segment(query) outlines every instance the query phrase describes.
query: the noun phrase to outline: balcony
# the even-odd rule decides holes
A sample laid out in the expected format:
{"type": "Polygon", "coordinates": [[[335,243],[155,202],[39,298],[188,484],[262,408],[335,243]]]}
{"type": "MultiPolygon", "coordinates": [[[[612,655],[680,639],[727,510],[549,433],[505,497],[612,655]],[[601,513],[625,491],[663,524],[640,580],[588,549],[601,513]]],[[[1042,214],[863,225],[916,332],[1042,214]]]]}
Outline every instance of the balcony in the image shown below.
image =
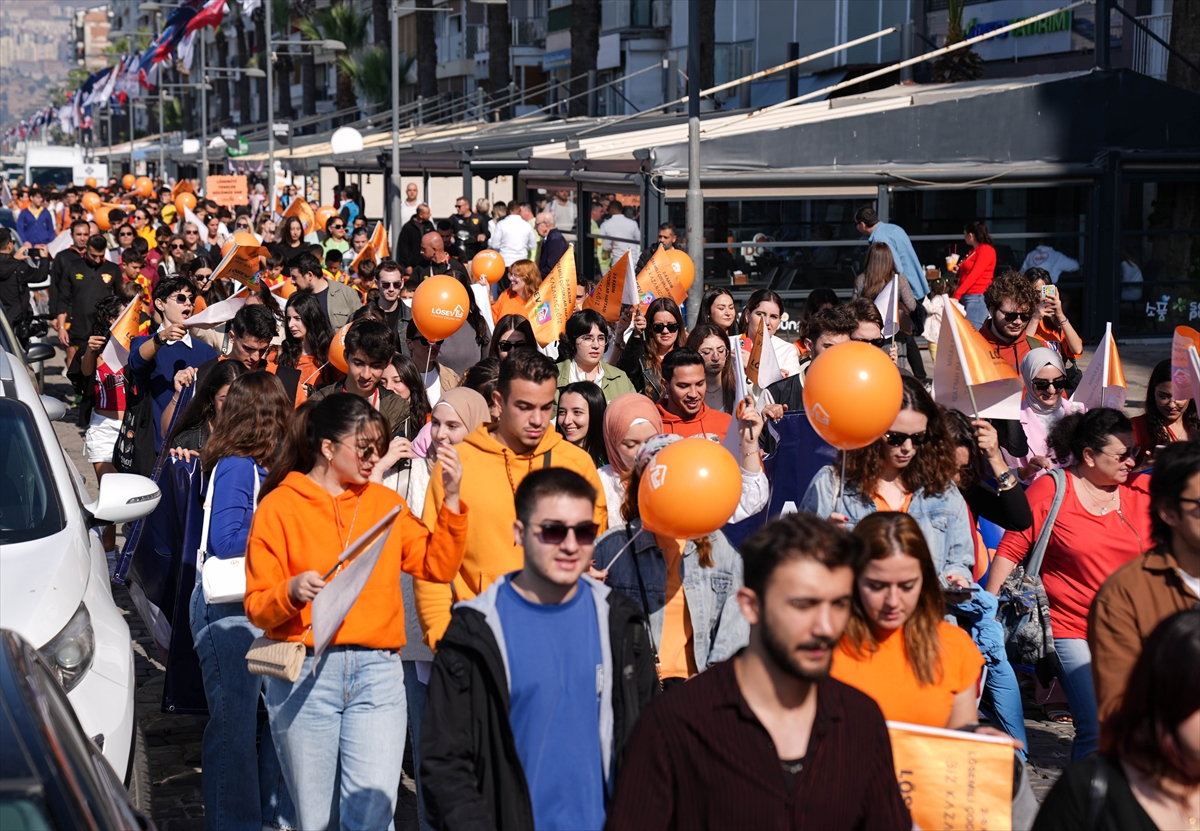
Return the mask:
{"type": "Polygon", "coordinates": [[[601,0],[601,31],[606,32],[630,29],[669,28],[671,24],[671,7],[670,0],[601,0]]]}
{"type": "MultiPolygon", "coordinates": [[[[1166,80],[1169,53],[1163,45],[1153,40],[1139,28],[1130,26],[1133,30],[1133,59],[1132,68],[1138,72],[1160,80],[1166,80]]],[[[1162,14],[1158,15],[1140,16],[1136,19],[1164,41],[1170,42],[1171,14],[1162,14]]]]}
{"type": "Polygon", "coordinates": [[[541,18],[510,18],[511,30],[510,46],[539,46],[544,45],[547,32],[547,23],[545,17],[541,18]]]}

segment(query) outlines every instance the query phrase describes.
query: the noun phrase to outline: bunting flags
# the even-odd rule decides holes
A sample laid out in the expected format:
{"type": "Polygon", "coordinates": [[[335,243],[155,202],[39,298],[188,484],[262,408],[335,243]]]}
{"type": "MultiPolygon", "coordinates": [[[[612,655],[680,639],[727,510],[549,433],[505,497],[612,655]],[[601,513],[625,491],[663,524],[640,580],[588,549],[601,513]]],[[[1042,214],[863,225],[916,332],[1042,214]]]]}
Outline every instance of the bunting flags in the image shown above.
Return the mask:
{"type": "Polygon", "coordinates": [[[974,418],[1019,419],[1023,384],[1017,372],[1000,356],[992,353],[990,346],[953,303],[946,303],[943,317],[934,369],[933,394],[936,402],[948,408],[958,410],[974,418]]]}
{"type": "Polygon", "coordinates": [[[385,259],[389,259],[391,255],[388,236],[382,220],[377,222],[369,241],[369,244],[375,252],[377,261],[381,261],[385,259]]]}
{"type": "Polygon", "coordinates": [[[101,358],[114,373],[127,366],[132,339],[140,334],[139,329],[140,319],[145,306],[139,295],[129,303],[114,322],[111,328],[111,335],[102,352],[101,358]]]}
{"type": "Polygon", "coordinates": [[[526,316],[531,322],[538,344],[543,347],[558,340],[565,330],[565,323],[574,310],[576,287],[577,283],[573,245],[569,245],[567,250],[528,301],[526,308],[526,316]]]}
{"type": "Polygon", "coordinates": [[[584,300],[581,307],[599,312],[609,323],[616,323],[619,319],[623,305],[639,305],[638,287],[635,279],[629,279],[629,275],[633,268],[632,251],[626,251],[601,279],[592,292],[584,300]]]}
{"type": "Polygon", "coordinates": [[[652,301],[660,297],[670,297],[677,303],[683,303],[687,296],[687,289],[677,271],[672,268],[670,259],[664,249],[658,248],[636,278],[640,306],[643,314],[652,301]]]}
{"type": "Polygon", "coordinates": [[[226,0],[209,0],[203,6],[186,25],[184,29],[185,35],[189,35],[205,27],[218,27],[225,13],[226,0]]]}
{"type": "Polygon", "coordinates": [[[1070,400],[1074,403],[1082,404],[1088,408],[1106,407],[1122,409],[1126,401],[1127,387],[1121,363],[1111,329],[1112,323],[1107,323],[1106,331],[1070,400]]]}
{"type": "Polygon", "coordinates": [[[884,321],[882,337],[887,338],[894,338],[899,332],[899,296],[900,292],[898,280],[903,279],[897,274],[892,279],[876,297],[874,302],[884,321]]]}
{"type": "Polygon", "coordinates": [[[283,213],[282,219],[294,216],[300,219],[303,225],[303,230],[305,235],[309,234],[315,227],[316,223],[316,219],[314,211],[305,198],[298,196],[294,199],[292,199],[287,208],[283,213]]]}
{"type": "Polygon", "coordinates": [[[1175,400],[1200,399],[1200,333],[1190,327],[1180,326],[1175,329],[1172,347],[1172,371],[1171,376],[1172,396],[1175,400]]]}

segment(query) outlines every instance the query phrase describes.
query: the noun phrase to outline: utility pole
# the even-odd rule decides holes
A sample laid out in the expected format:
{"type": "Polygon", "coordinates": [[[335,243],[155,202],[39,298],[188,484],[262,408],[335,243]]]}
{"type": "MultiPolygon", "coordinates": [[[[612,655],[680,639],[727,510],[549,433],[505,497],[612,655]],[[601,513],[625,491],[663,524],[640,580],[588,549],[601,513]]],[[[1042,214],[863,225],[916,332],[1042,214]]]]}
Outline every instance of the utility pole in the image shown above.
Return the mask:
{"type": "Polygon", "coordinates": [[[700,44],[701,37],[700,16],[700,0],[690,0],[688,7],[688,21],[689,33],[687,53],[688,81],[688,183],[685,197],[687,236],[687,253],[693,262],[695,278],[688,292],[687,305],[687,319],[689,328],[696,326],[704,289],[704,252],[703,245],[704,221],[703,196],[700,180],[700,44]]]}
{"type": "MultiPolygon", "coordinates": [[[[208,160],[207,99],[206,92],[207,82],[205,64],[205,41],[203,29],[197,35],[200,63],[200,94],[201,116],[201,165],[198,178],[201,191],[207,199],[206,181],[208,173],[208,160]]],[[[271,2],[267,2],[265,6],[269,7],[271,2]]]]}
{"type": "Polygon", "coordinates": [[[399,37],[399,0],[392,0],[390,7],[391,49],[391,105],[392,109],[391,124],[391,195],[389,219],[391,226],[388,233],[389,250],[396,251],[398,241],[391,235],[398,232],[402,208],[401,195],[401,178],[398,167],[399,142],[400,76],[399,37]]]}
{"type": "Polygon", "coordinates": [[[266,39],[266,64],[265,69],[267,77],[266,87],[267,91],[268,161],[268,201],[269,209],[273,214],[276,208],[275,144],[274,133],[274,55],[272,47],[273,32],[272,23],[272,0],[266,0],[262,5],[264,12],[266,39]]]}

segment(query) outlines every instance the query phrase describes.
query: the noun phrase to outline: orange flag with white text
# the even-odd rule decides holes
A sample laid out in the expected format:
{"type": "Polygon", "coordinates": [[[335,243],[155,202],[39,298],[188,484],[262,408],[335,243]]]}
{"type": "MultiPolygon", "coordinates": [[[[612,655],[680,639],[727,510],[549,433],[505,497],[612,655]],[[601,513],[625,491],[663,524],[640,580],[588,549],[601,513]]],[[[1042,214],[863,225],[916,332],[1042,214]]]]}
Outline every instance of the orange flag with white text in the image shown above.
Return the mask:
{"type": "Polygon", "coordinates": [[[230,247],[223,258],[213,271],[213,280],[224,278],[233,280],[254,291],[258,290],[257,274],[259,270],[259,258],[260,246],[244,246],[234,243],[230,247]]]}
{"type": "Polygon", "coordinates": [[[616,323],[620,317],[622,305],[637,305],[639,301],[636,283],[630,276],[633,267],[631,251],[626,251],[596,285],[595,289],[583,301],[582,308],[594,310],[600,314],[610,323],[616,323]]]}
{"type": "Polygon", "coordinates": [[[387,233],[383,221],[377,222],[369,241],[370,246],[373,248],[377,261],[390,258],[390,250],[387,233]]]}
{"type": "Polygon", "coordinates": [[[531,297],[526,306],[526,316],[531,322],[538,344],[543,347],[557,340],[564,333],[566,321],[573,312],[577,282],[574,251],[571,245],[531,297]]]}
{"type": "Polygon", "coordinates": [[[660,297],[670,297],[678,304],[687,299],[687,289],[678,272],[673,268],[669,257],[664,249],[658,248],[636,278],[640,309],[644,313],[652,301],[660,297]]]}
{"type": "Polygon", "coordinates": [[[140,294],[128,304],[111,326],[111,335],[102,352],[102,359],[114,373],[127,365],[132,339],[142,334],[139,329],[140,319],[144,306],[140,294]]]}
{"type": "Polygon", "coordinates": [[[316,224],[315,212],[304,198],[298,196],[292,199],[282,216],[285,219],[292,216],[296,216],[301,220],[304,232],[306,235],[312,231],[316,224]]]}

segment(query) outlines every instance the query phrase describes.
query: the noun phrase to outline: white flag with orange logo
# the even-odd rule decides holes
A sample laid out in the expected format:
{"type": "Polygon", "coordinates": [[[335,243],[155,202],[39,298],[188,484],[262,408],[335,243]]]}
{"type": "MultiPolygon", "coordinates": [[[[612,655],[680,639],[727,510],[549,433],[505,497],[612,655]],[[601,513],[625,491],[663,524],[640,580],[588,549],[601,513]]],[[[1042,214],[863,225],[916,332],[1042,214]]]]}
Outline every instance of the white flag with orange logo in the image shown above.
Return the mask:
{"type": "Polygon", "coordinates": [[[939,335],[933,381],[933,396],[937,403],[976,418],[1019,419],[1023,385],[1019,375],[990,345],[953,304],[946,304],[939,335]]]}
{"type": "Polygon", "coordinates": [[[102,352],[101,358],[110,369],[116,372],[127,366],[131,342],[139,333],[140,317],[145,307],[140,295],[128,304],[111,326],[111,335],[102,352]]]}
{"type": "Polygon", "coordinates": [[[1126,400],[1127,386],[1110,323],[1106,324],[1106,332],[1087,367],[1079,384],[1070,400],[1074,403],[1081,404],[1090,409],[1101,407],[1123,409],[1126,400]]]}
{"type": "Polygon", "coordinates": [[[544,347],[558,340],[565,330],[565,323],[574,310],[576,287],[577,283],[573,245],[569,245],[567,250],[528,301],[526,307],[526,317],[530,320],[538,345],[544,347]]]}
{"type": "Polygon", "coordinates": [[[765,321],[760,319],[757,332],[754,338],[749,357],[746,366],[746,378],[761,390],[776,382],[784,378],[770,337],[767,333],[765,321]]]}

